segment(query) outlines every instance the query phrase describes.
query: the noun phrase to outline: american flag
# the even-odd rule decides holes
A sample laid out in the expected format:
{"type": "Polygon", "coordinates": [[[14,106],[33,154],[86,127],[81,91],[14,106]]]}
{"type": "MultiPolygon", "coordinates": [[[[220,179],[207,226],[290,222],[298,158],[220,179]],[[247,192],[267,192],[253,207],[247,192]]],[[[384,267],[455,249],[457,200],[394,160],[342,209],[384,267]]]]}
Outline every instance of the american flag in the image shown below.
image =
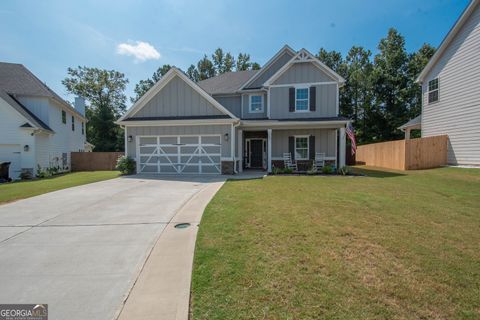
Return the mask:
{"type": "Polygon", "coordinates": [[[351,141],[351,154],[354,155],[356,151],[356,144],[354,130],[352,125],[351,122],[349,122],[346,127],[346,134],[347,134],[351,141]]]}

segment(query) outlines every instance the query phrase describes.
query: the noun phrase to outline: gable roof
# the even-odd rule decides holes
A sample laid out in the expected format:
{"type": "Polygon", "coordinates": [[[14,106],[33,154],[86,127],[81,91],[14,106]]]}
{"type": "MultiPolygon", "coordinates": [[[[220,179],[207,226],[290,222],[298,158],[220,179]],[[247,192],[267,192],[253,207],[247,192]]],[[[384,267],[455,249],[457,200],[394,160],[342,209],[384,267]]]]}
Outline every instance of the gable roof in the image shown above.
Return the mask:
{"type": "Polygon", "coordinates": [[[416,82],[422,83],[430,71],[445,51],[471,15],[475,9],[480,3],[480,0],[472,0],[464,11],[447,34],[434,54],[420,74],[416,80],[416,82]]]}
{"type": "Polygon", "coordinates": [[[197,92],[210,103],[221,112],[233,119],[237,119],[238,118],[234,115],[224,107],[197,84],[187,77],[182,71],[175,67],[172,67],[162,78],[139,99],[118,121],[119,122],[124,121],[128,118],[132,116],[141,109],[158,93],[176,76],[188,84],[191,88],[197,92]]]}
{"type": "Polygon", "coordinates": [[[245,82],[240,88],[240,90],[245,88],[259,77],[265,72],[266,72],[271,65],[275,63],[275,61],[281,57],[284,53],[289,53],[293,55],[297,54],[296,53],[290,46],[286,45],[285,45],[264,65],[262,67],[256,74],[245,82]]]}
{"type": "Polygon", "coordinates": [[[270,86],[276,80],[294,64],[299,63],[311,62],[321,70],[331,77],[333,80],[342,84],[346,81],[346,80],[323,63],[317,58],[313,55],[307,50],[303,48],[288,62],[281,68],[271,77],[264,83],[264,86],[270,86]]]}
{"type": "Polygon", "coordinates": [[[247,71],[229,72],[204,80],[200,81],[197,84],[204,90],[211,95],[218,94],[228,94],[235,93],[241,88],[244,83],[257,73],[260,71],[258,70],[245,70],[247,71]]]}
{"type": "Polygon", "coordinates": [[[34,128],[41,129],[51,133],[55,133],[52,129],[36,116],[27,108],[17,100],[14,96],[9,94],[3,90],[0,89],[0,97],[4,100],[14,109],[22,116],[24,117],[27,122],[20,127],[27,128],[34,128]]]}
{"type": "Polygon", "coordinates": [[[64,107],[73,112],[83,119],[86,117],[79,112],[52,90],[29,70],[21,64],[0,62],[0,89],[1,89],[10,94],[19,95],[44,97],[56,100],[58,102],[64,107]]]}

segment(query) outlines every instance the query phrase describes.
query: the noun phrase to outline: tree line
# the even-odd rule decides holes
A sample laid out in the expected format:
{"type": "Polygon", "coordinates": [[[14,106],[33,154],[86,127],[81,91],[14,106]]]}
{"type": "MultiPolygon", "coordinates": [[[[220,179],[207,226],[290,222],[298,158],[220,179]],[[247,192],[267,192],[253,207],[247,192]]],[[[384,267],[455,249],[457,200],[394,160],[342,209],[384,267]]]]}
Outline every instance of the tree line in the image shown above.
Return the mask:
{"type": "MultiPolygon", "coordinates": [[[[339,98],[341,115],[352,119],[358,143],[385,141],[401,138],[403,135],[397,128],[408,120],[421,114],[421,89],[415,80],[436,50],[426,42],[417,52],[407,53],[405,46],[405,39],[396,29],[390,28],[385,38],[381,39],[377,47],[377,52],[374,56],[370,50],[359,46],[353,46],[343,58],[341,52],[320,49],[316,55],[318,59],[343,77],[346,81],[340,92],[339,98]]],[[[85,97],[89,104],[86,109],[88,140],[96,146],[94,151],[122,151],[124,147],[124,137],[123,130],[113,123],[126,111],[127,98],[125,92],[128,81],[123,73],[114,70],[80,67],[68,69],[68,76],[62,81],[68,93],[85,97]]],[[[209,56],[205,55],[195,64],[191,64],[185,72],[189,78],[196,82],[228,72],[260,69],[260,65],[252,61],[248,53],[239,53],[236,58],[230,53],[218,48],[209,56]]],[[[157,69],[150,78],[138,82],[134,89],[135,96],[129,99],[133,104],[169,71],[172,65],[164,64],[157,69]]]]}

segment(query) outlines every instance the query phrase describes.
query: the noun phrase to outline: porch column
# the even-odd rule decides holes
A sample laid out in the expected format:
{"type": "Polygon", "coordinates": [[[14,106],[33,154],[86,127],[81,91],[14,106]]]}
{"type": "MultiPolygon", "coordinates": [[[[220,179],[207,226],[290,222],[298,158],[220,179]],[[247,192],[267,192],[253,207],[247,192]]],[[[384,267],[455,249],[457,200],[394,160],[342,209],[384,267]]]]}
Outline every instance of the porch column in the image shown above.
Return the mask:
{"type": "Polygon", "coordinates": [[[238,134],[238,145],[237,145],[239,161],[238,160],[239,165],[238,172],[243,172],[243,130],[241,129],[239,129],[238,134]]]}
{"type": "Polygon", "coordinates": [[[269,173],[272,172],[272,129],[267,129],[268,140],[267,141],[267,168],[269,173]]]}
{"type": "Polygon", "coordinates": [[[410,138],[410,137],[411,133],[410,135],[411,130],[410,128],[406,128],[405,131],[405,140],[409,140],[410,138]]]}
{"type": "Polygon", "coordinates": [[[344,167],[345,165],[346,142],[346,138],[345,127],[341,127],[339,131],[340,133],[339,140],[339,168],[344,167]]]}

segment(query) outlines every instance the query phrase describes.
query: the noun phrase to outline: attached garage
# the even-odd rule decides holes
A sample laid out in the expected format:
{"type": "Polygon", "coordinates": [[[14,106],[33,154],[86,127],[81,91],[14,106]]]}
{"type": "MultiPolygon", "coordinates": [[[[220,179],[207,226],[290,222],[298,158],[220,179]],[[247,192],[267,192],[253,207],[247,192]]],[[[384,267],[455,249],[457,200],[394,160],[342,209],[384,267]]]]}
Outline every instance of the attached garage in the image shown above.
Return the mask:
{"type": "Polygon", "coordinates": [[[221,156],[222,140],[220,135],[180,135],[170,136],[166,136],[137,136],[137,144],[136,158],[138,161],[137,167],[139,173],[178,174],[221,174],[221,156]]]}

